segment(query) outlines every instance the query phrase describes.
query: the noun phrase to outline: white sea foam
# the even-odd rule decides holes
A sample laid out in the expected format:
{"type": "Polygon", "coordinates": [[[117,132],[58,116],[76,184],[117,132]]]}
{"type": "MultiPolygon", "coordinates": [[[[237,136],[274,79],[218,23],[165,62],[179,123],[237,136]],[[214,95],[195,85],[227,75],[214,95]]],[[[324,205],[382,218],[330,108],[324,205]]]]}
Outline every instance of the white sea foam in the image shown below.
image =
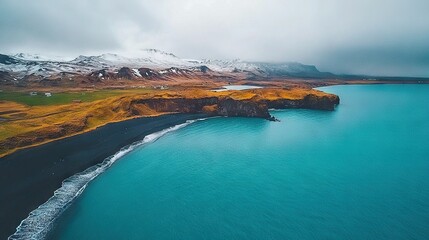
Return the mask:
{"type": "Polygon", "coordinates": [[[199,119],[195,120],[189,120],[184,123],[174,126],[146,136],[141,140],[121,149],[121,150],[112,156],[105,159],[103,162],[93,166],[80,173],[74,175],[63,181],[62,186],[54,192],[54,195],[47,201],[31,212],[27,218],[23,220],[17,228],[15,233],[8,238],[10,240],[35,240],[44,239],[51,228],[55,220],[70,204],[71,202],[83,192],[89,182],[107,169],[116,161],[137,147],[153,142],[168,133],[177,130],[195,122],[206,119],[199,119]]]}

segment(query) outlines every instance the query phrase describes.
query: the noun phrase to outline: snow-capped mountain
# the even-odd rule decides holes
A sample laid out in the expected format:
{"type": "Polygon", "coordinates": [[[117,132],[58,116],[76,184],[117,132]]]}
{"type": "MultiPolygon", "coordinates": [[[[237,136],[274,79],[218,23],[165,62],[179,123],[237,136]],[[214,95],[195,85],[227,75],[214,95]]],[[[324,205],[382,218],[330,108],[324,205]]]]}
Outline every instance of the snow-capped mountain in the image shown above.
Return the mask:
{"type": "Polygon", "coordinates": [[[71,60],[60,57],[53,57],[34,54],[21,53],[13,55],[6,55],[0,54],[0,68],[1,76],[11,76],[7,79],[25,79],[32,75],[32,78],[43,79],[59,75],[74,74],[88,76],[96,76],[100,75],[100,78],[104,78],[103,72],[109,72],[117,74],[120,70],[124,71],[120,75],[128,76],[131,74],[136,78],[152,77],[159,76],[174,75],[189,76],[191,72],[196,72],[206,74],[215,72],[219,74],[237,74],[241,73],[248,77],[253,79],[272,77],[321,77],[332,76],[328,73],[322,73],[317,70],[315,66],[306,65],[298,63],[273,63],[249,62],[238,60],[208,60],[182,59],[173,54],[154,49],[148,49],[138,52],[138,57],[129,57],[116,54],[108,53],[95,56],[80,56],[71,60]],[[140,69],[148,69],[151,71],[146,70],[140,71],[140,69]]]}
{"type": "Polygon", "coordinates": [[[78,65],[85,66],[90,65],[90,66],[113,67],[123,66],[132,67],[140,67],[144,66],[156,69],[161,69],[171,67],[181,67],[185,68],[189,67],[193,67],[195,64],[179,58],[172,54],[153,49],[149,49],[140,52],[139,57],[134,58],[122,56],[117,54],[113,54],[109,53],[96,56],[80,56],[70,62],[78,65]]]}

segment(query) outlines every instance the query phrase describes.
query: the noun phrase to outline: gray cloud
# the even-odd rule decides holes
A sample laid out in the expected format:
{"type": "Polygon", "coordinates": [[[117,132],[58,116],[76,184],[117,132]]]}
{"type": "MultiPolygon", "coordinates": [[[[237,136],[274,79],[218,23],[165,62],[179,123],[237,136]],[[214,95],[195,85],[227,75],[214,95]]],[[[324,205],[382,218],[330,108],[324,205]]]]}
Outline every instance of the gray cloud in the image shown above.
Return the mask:
{"type": "Polygon", "coordinates": [[[336,0],[204,0],[160,0],[154,1],[124,0],[120,1],[82,0],[73,1],[57,0],[21,1],[11,0],[1,0],[0,5],[0,51],[13,52],[24,51],[72,55],[108,52],[122,52],[136,54],[137,49],[148,48],[158,48],[188,58],[238,58],[257,61],[297,61],[318,66],[321,70],[342,73],[358,73],[384,75],[429,76],[429,16],[426,12],[429,8],[429,0],[352,0],[348,1],[336,0]]]}
{"type": "Polygon", "coordinates": [[[97,0],[77,0],[73,1],[59,0],[20,1],[8,0],[3,0],[0,4],[0,44],[5,51],[33,51],[50,52],[60,54],[77,54],[111,50],[112,51],[122,50],[122,42],[126,42],[127,30],[137,25],[142,31],[152,29],[154,20],[149,12],[137,1],[127,3],[123,1],[109,2],[97,0]]]}

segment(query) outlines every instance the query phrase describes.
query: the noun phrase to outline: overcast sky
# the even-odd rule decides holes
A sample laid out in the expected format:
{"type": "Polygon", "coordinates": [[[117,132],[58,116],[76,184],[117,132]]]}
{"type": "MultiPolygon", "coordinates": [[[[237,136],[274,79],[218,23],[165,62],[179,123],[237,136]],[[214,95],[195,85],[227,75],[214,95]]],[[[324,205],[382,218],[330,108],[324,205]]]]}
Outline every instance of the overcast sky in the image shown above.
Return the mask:
{"type": "Polygon", "coordinates": [[[72,56],[105,53],[136,53],[139,49],[154,48],[173,53],[182,58],[196,58],[239,59],[253,61],[272,61],[277,62],[294,61],[316,65],[320,70],[338,73],[358,73],[378,75],[429,76],[429,0],[234,0],[109,0],[0,0],[0,53],[24,52],[72,56]]]}

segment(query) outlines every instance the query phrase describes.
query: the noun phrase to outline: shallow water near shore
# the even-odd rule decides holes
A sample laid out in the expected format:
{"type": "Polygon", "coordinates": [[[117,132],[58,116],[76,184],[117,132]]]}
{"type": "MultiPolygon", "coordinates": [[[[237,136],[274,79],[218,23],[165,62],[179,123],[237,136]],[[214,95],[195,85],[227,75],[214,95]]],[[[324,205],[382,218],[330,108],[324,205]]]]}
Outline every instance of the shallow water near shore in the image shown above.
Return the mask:
{"type": "Polygon", "coordinates": [[[429,239],[429,85],[366,85],[325,87],[321,90],[339,95],[342,102],[335,111],[289,110],[271,112],[280,122],[271,122],[261,119],[239,118],[216,118],[197,122],[170,133],[150,144],[138,147],[120,159],[113,166],[90,183],[86,189],[62,215],[48,237],[55,239],[310,239],[429,239]]]}

